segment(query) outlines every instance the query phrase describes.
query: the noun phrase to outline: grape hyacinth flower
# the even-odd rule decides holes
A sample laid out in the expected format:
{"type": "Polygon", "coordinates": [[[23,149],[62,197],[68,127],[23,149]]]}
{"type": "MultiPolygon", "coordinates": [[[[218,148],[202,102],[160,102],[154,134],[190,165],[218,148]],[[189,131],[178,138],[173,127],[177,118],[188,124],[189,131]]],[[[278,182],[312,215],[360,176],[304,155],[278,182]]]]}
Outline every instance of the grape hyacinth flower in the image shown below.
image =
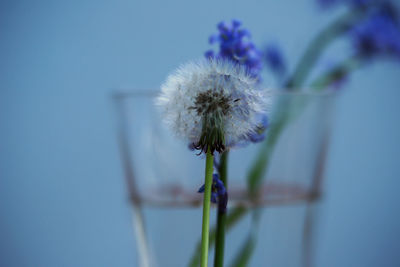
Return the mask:
{"type": "MultiPolygon", "coordinates": [[[[215,54],[213,50],[210,50],[205,53],[205,57],[209,59],[227,59],[246,67],[249,73],[259,82],[261,81],[260,73],[263,67],[262,60],[263,62],[263,55],[250,40],[251,36],[250,32],[246,29],[241,28],[241,22],[234,18],[230,23],[222,21],[217,26],[219,33],[215,35],[211,35],[209,39],[209,44],[219,43],[219,52],[215,54]]],[[[245,136],[249,137],[242,140],[241,144],[248,144],[249,141],[255,143],[263,141],[265,137],[265,133],[259,130],[262,128],[263,122],[268,119],[264,113],[262,116],[258,116],[259,120],[257,123],[257,131],[249,133],[245,136]]]]}
{"type": "MultiPolygon", "coordinates": [[[[241,28],[241,22],[235,19],[230,23],[224,22],[220,22],[217,27],[220,32],[216,35],[209,36],[209,44],[219,43],[219,51],[216,55],[212,49],[205,53],[205,57],[212,60],[217,59],[223,59],[232,61],[244,67],[256,81],[259,87],[261,80],[260,73],[262,69],[262,62],[263,58],[262,54],[250,40],[250,32],[246,29],[241,28]]],[[[216,244],[214,262],[214,266],[220,267],[224,265],[224,246],[225,220],[226,206],[228,199],[227,193],[219,202],[217,215],[216,244]]],[[[246,145],[250,142],[254,143],[263,141],[265,138],[265,130],[267,126],[267,115],[263,112],[256,114],[256,126],[247,133],[241,139],[231,144],[237,147],[246,145]]],[[[223,182],[227,183],[227,171],[222,171],[227,169],[228,150],[221,157],[215,160],[217,166],[217,170],[221,176],[223,182]]]]}
{"type": "Polygon", "coordinates": [[[162,86],[162,92],[157,101],[158,105],[162,108],[165,121],[176,134],[192,143],[194,148],[206,153],[208,148],[213,152],[223,152],[226,146],[231,146],[252,134],[256,133],[260,114],[264,114],[268,103],[265,91],[258,89],[256,79],[250,75],[245,67],[228,60],[220,60],[203,60],[186,64],[181,67],[174,73],[170,75],[162,86]]]}
{"type": "Polygon", "coordinates": [[[274,72],[280,75],[283,75],[286,71],[286,65],[282,52],[278,46],[274,44],[270,44],[266,46],[264,53],[265,54],[264,58],[270,69],[274,72]]]}
{"type": "Polygon", "coordinates": [[[219,33],[215,35],[211,35],[209,39],[209,44],[219,43],[219,52],[215,54],[213,50],[208,50],[205,54],[206,58],[229,59],[239,64],[246,66],[253,77],[260,79],[259,75],[262,69],[262,54],[250,40],[251,36],[249,30],[241,28],[241,21],[235,19],[230,22],[220,22],[217,26],[219,33]]]}
{"type": "MultiPolygon", "coordinates": [[[[218,204],[221,211],[222,212],[226,212],[227,202],[228,198],[226,189],[223,182],[219,179],[219,175],[216,173],[214,173],[213,176],[212,190],[211,197],[211,202],[218,204]]],[[[203,185],[199,188],[198,193],[204,193],[205,187],[205,185],[203,185]]]]}
{"type": "Polygon", "coordinates": [[[263,114],[260,119],[260,122],[258,123],[255,131],[249,135],[249,140],[254,143],[262,142],[265,138],[266,134],[266,129],[268,128],[269,124],[268,117],[264,114],[263,114]]]}
{"type": "Polygon", "coordinates": [[[379,55],[392,55],[400,58],[400,28],[395,18],[390,13],[384,12],[380,12],[371,16],[361,23],[357,25],[349,32],[353,42],[353,44],[359,54],[367,58],[379,55]]]}

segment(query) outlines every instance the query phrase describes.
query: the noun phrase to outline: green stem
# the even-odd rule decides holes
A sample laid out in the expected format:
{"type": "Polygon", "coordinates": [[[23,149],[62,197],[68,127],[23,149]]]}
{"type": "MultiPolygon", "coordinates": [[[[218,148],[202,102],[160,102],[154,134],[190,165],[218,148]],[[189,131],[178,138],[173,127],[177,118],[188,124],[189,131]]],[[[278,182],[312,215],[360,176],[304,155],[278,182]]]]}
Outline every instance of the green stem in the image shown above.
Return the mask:
{"type": "MultiPolygon", "coordinates": [[[[314,39],[308,47],[305,53],[301,58],[292,76],[284,85],[287,88],[291,88],[296,91],[303,85],[314,65],[322,54],[325,48],[333,41],[347,31],[350,27],[363,18],[365,14],[358,10],[352,10],[342,16],[327,27],[314,39]]],[[[262,148],[247,177],[249,191],[253,197],[257,191],[257,188],[261,183],[267,170],[272,153],[279,136],[286,126],[288,119],[287,113],[282,112],[274,124],[270,126],[269,135],[262,148]]],[[[243,217],[249,212],[245,207],[234,207],[228,215],[225,226],[227,232],[231,228],[243,217]]],[[[199,259],[200,255],[198,254],[200,241],[189,264],[192,267],[198,266],[199,259]]],[[[216,239],[215,232],[211,232],[210,247],[216,239]]],[[[283,110],[289,105],[286,103],[282,103],[283,110]]]]}
{"type": "MultiPolygon", "coordinates": [[[[228,216],[226,218],[225,230],[228,231],[237,224],[242,217],[247,214],[247,208],[242,206],[237,206],[233,208],[228,212],[228,216]]],[[[201,249],[201,240],[199,240],[199,241],[195,248],[195,252],[192,257],[188,266],[193,267],[198,267],[200,262],[201,254],[200,255],[201,249]]],[[[210,248],[215,244],[216,236],[216,228],[214,227],[210,230],[209,247],[210,248]]]]}
{"type": "Polygon", "coordinates": [[[328,26],[315,37],[307,48],[305,52],[298,63],[292,76],[285,85],[287,88],[296,89],[304,84],[305,81],[308,76],[313,68],[314,65],[322,54],[326,47],[334,40],[344,33],[353,25],[358,21],[366,15],[361,10],[353,9],[348,12],[340,17],[328,26]]]}
{"type": "MultiPolygon", "coordinates": [[[[217,222],[216,235],[215,252],[214,261],[214,267],[223,267],[224,259],[225,234],[226,217],[227,215],[225,210],[222,211],[220,206],[218,206],[217,222]]],[[[227,191],[227,164],[229,151],[227,149],[221,156],[219,170],[220,179],[223,183],[227,191]]]]}
{"type": "Polygon", "coordinates": [[[325,73],[320,76],[312,82],[310,88],[317,91],[325,89],[326,87],[339,80],[344,78],[345,77],[351,72],[358,68],[362,65],[363,61],[362,57],[361,57],[357,55],[354,56],[349,58],[345,60],[336,66],[332,69],[325,73]]]}
{"type": "Polygon", "coordinates": [[[253,211],[252,222],[250,227],[250,231],[247,238],[240,249],[230,266],[233,267],[245,267],[249,265],[249,262],[256,246],[261,216],[262,209],[258,208],[255,208],[257,209],[253,211]]]}
{"type": "Polygon", "coordinates": [[[208,263],[208,259],[209,237],[209,229],[210,207],[211,193],[213,178],[213,155],[209,148],[206,156],[205,179],[205,187],[203,203],[203,211],[202,232],[201,255],[201,267],[207,267],[208,263]]]}

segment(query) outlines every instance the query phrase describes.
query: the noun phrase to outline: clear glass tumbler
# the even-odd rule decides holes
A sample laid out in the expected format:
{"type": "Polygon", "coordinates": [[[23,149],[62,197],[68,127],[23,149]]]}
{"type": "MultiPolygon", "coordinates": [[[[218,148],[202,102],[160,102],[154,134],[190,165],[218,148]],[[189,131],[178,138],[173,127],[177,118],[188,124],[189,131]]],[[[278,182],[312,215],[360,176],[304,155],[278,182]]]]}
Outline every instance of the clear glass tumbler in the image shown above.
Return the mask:
{"type": "MultiPolygon", "coordinates": [[[[329,137],[335,93],[292,92],[285,90],[273,91],[274,101],[266,140],[257,144],[250,144],[230,149],[228,168],[229,192],[228,214],[239,210],[243,211],[237,220],[228,227],[225,245],[225,266],[237,266],[238,258],[245,249],[252,245],[248,266],[312,266],[312,230],[315,214],[312,207],[320,198],[323,170],[329,137]],[[256,161],[260,157],[264,159],[262,176],[257,189],[257,198],[248,194],[248,177],[256,161]]],[[[127,187],[132,203],[137,251],[138,265],[144,267],[163,266],[198,266],[196,259],[198,243],[201,235],[202,195],[196,192],[204,180],[204,155],[197,156],[195,151],[188,150],[188,144],[174,136],[162,123],[160,113],[153,102],[158,92],[148,91],[116,92],[114,96],[117,113],[120,146],[127,187]]],[[[216,219],[214,207],[210,223],[212,229],[216,219]]],[[[213,249],[210,249],[210,266],[213,261],[213,249]]]]}

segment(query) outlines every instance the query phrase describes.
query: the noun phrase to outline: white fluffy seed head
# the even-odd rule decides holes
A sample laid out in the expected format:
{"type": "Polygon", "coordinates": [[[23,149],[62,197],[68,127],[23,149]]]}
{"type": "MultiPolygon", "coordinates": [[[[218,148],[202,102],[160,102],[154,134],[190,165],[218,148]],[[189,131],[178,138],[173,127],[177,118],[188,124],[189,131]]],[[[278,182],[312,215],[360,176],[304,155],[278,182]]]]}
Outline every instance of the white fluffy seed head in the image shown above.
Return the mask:
{"type": "Polygon", "coordinates": [[[222,131],[224,145],[231,146],[256,131],[259,115],[268,111],[270,97],[266,90],[262,90],[258,88],[257,80],[250,76],[245,67],[236,64],[228,60],[202,60],[185,64],[168,76],[161,88],[161,93],[155,103],[160,106],[164,120],[177,136],[184,138],[196,145],[204,135],[204,131],[216,126],[222,131]]]}

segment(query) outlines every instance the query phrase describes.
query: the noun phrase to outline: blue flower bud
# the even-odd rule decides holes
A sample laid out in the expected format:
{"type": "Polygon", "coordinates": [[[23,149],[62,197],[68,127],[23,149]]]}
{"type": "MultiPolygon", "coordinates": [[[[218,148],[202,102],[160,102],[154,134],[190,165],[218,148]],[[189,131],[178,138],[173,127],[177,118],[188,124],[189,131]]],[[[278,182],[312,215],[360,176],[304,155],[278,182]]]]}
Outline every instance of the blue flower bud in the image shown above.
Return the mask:
{"type": "MultiPolygon", "coordinates": [[[[220,211],[225,212],[226,212],[227,198],[227,192],[225,187],[223,183],[219,178],[219,175],[216,173],[213,174],[213,179],[211,197],[211,202],[215,203],[219,205],[220,211]]],[[[198,193],[204,193],[205,187],[205,185],[203,185],[199,188],[198,193]]]]}

